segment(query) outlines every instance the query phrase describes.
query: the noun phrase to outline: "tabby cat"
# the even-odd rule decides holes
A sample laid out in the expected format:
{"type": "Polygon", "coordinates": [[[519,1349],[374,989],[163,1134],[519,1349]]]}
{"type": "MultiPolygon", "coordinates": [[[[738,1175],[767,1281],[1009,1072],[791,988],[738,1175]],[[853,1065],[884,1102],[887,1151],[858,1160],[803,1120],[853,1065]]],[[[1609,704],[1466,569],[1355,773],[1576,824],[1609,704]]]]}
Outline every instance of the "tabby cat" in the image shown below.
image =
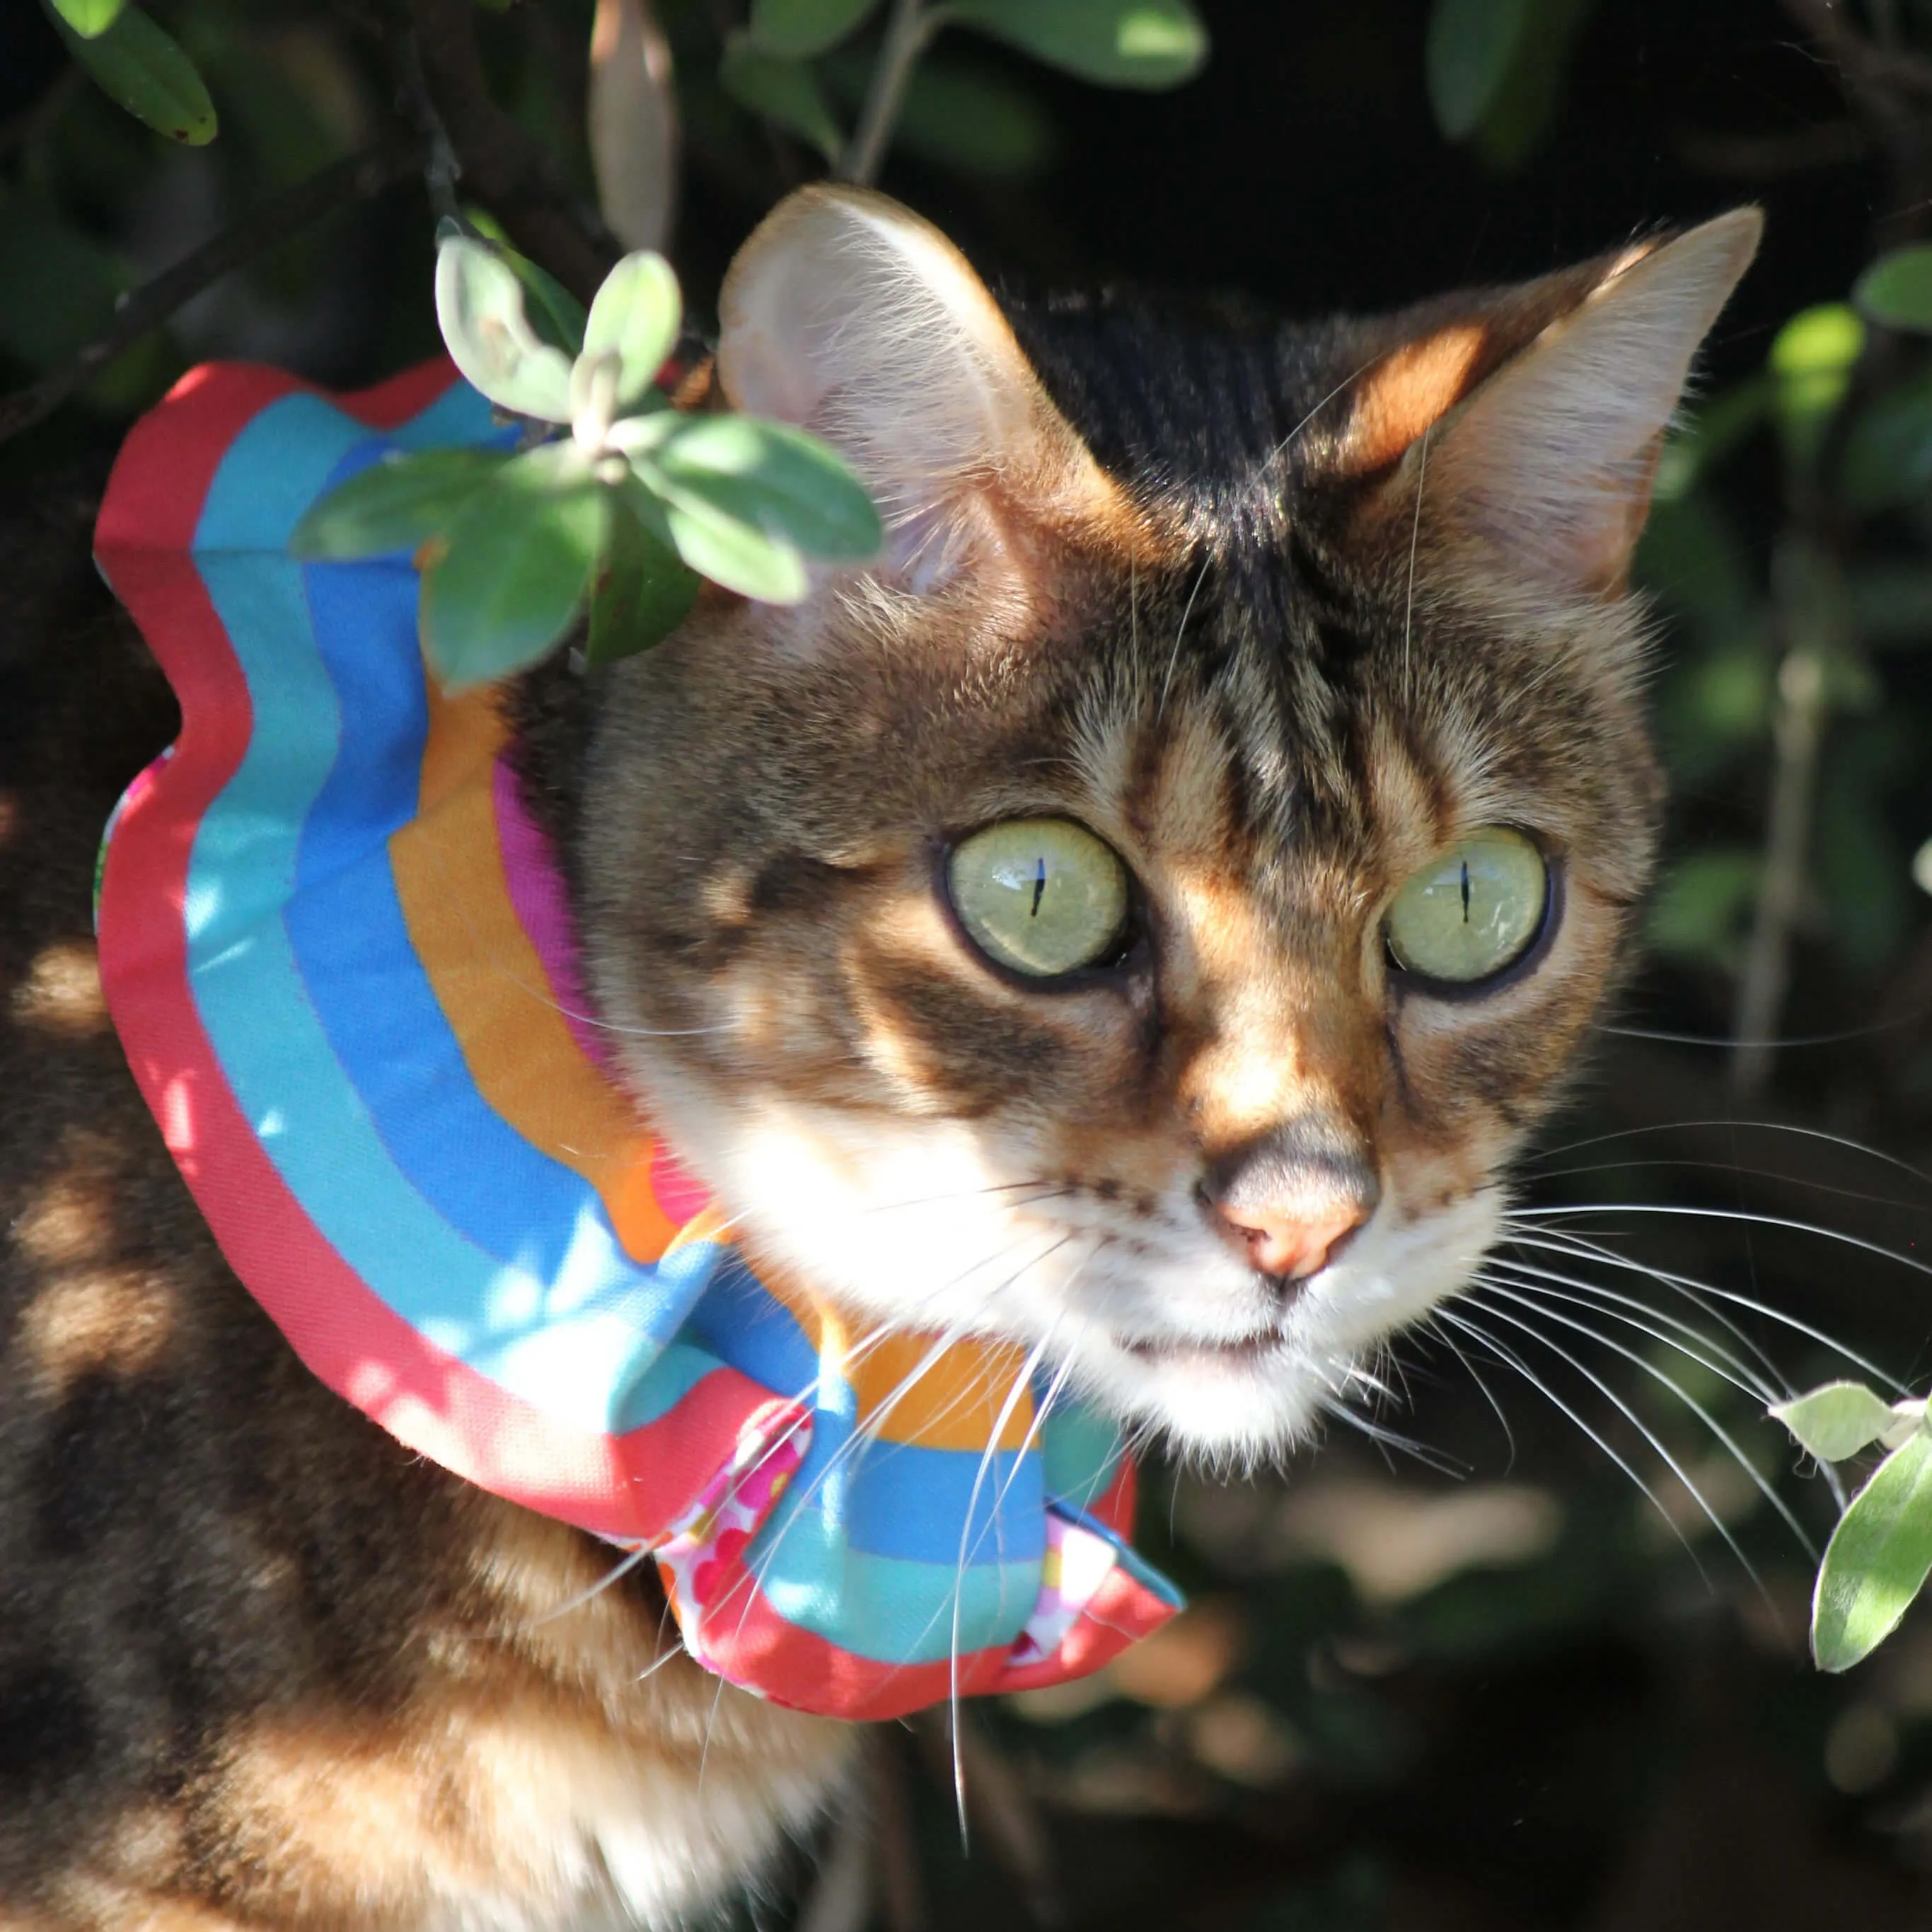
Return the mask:
{"type": "MultiPolygon", "coordinates": [[[[1642,715],[1645,617],[1627,582],[1660,443],[1696,349],[1754,252],[1760,220],[1748,210],[1514,287],[1451,295],[1390,317],[1291,326],[1208,320],[1121,301],[1003,304],[926,222],[877,195],[814,188],[783,203],[742,248],[724,289],[717,386],[730,404],[809,426],[848,454],[889,515],[888,554],[784,609],[710,592],[671,641],[606,674],[537,673],[518,695],[527,802],[562,843],[593,998],[640,1101],[735,1216],[750,1252],[878,1326],[996,1336],[1021,1343],[1126,1424],[1217,1466],[1278,1455],[1365,1389],[1364,1360],[1392,1331],[1457,1290],[1498,1230],[1508,1165],[1573,1067],[1651,871],[1660,786],[1642,715]]],[[[312,1378],[224,1265],[135,1092],[103,1009],[89,939],[88,880],[104,813],[174,726],[159,678],[84,569],[59,570],[45,502],[8,538],[0,743],[0,1925],[25,1928],[669,1925],[729,1894],[823,1810],[848,1770],[850,1729],[764,1704],[659,1652],[663,1600],[638,1574],[553,1616],[609,1569],[608,1550],[417,1460],[312,1378]]]]}

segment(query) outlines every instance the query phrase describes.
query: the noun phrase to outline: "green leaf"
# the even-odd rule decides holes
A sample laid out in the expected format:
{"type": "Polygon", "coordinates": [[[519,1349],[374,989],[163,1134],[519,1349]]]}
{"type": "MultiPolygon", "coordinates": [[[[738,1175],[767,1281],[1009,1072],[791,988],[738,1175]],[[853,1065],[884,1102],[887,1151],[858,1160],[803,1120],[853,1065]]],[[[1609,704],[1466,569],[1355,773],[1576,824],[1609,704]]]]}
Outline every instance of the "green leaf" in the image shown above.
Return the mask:
{"type": "Polygon", "coordinates": [[[1827,1384],[1789,1401],[1769,1405],[1768,1413],[1783,1424],[1809,1454],[1822,1461],[1837,1462],[1847,1460],[1884,1437],[1899,1420],[1890,1403],[1861,1383],[1843,1379],[1827,1384]]]}
{"type": "Polygon", "coordinates": [[[146,14],[134,8],[123,10],[112,24],[90,38],[74,28],[55,8],[54,0],[43,1],[74,57],[92,80],[124,110],[167,137],[189,146],[204,146],[215,138],[218,124],[215,110],[194,64],[172,38],[146,14]]]}
{"type": "Polygon", "coordinates": [[[1544,142],[1553,128],[1567,84],[1573,46],[1594,0],[1534,0],[1502,77],[1467,140],[1468,148],[1491,171],[1505,174],[1518,170],[1544,142]]]}
{"type": "Polygon", "coordinates": [[[883,543],[883,528],[869,496],[842,459],[826,444],[794,427],[742,416],[698,416],[663,412],[626,422],[613,437],[659,495],[681,505],[694,501],[806,554],[840,562],[861,562],[877,555],[883,543]]]}
{"type": "Polygon", "coordinates": [[[650,388],[676,341],[681,314],[681,299],[676,278],[664,256],[647,250],[627,255],[610,271],[592,302],[583,337],[582,354],[586,357],[614,353],[620,363],[616,399],[621,407],[632,404],[650,388]]]}
{"type": "Polygon", "coordinates": [[[117,300],[132,279],[114,257],[73,224],[44,194],[18,189],[0,203],[0,346],[36,370],[66,364],[81,344],[102,334],[111,326],[117,300]]]}
{"type": "Polygon", "coordinates": [[[586,320],[585,305],[547,272],[514,248],[503,226],[489,211],[476,204],[465,203],[463,223],[446,216],[438,223],[435,238],[439,248],[446,241],[474,230],[516,274],[535,306],[529,316],[538,335],[574,357],[581,348],[586,320]]]}
{"type": "Polygon", "coordinates": [[[540,336],[573,356],[581,350],[587,321],[584,306],[541,266],[514,250],[506,248],[502,256],[536,303],[534,321],[540,336]]]}
{"type": "Polygon", "coordinates": [[[813,146],[830,164],[837,160],[844,140],[814,74],[802,63],[765,52],[742,32],[734,33],[727,44],[718,76],[724,89],[738,104],[813,146]]]}
{"type": "Polygon", "coordinates": [[[1826,1549],[1814,1593],[1812,1634],[1814,1655],[1820,1669],[1833,1672],[1846,1670],[1868,1655],[1896,1626],[1932,1570],[1932,1436],[1918,1432],[1887,1458],[1845,1510],[1826,1549]]]}
{"type": "Polygon", "coordinates": [[[514,673],[540,660],[564,635],[578,611],[609,525],[608,493],[596,482],[580,453],[568,442],[543,445],[513,460],[469,505],[447,533],[446,551],[426,574],[422,610],[424,641],[430,661],[446,688],[457,689],[514,673]]]}
{"type": "Polygon", "coordinates": [[[1856,312],[1846,304],[1834,303],[1808,308],[1789,320],[1774,337],[1768,357],[1780,432],[1789,453],[1798,460],[1808,460],[1817,448],[1826,424],[1847,391],[1853,368],[1864,349],[1865,328],[1856,312]]]}
{"type": "Polygon", "coordinates": [[[462,374],[490,401],[507,411],[558,424],[570,421],[570,359],[557,347],[542,341],[531,326],[524,306],[524,284],[513,267],[489,244],[458,233],[445,237],[438,249],[435,298],[439,322],[448,350],[462,374]]]}
{"type": "Polygon", "coordinates": [[[1772,401],[1772,385],[1761,376],[1748,379],[1715,395],[1700,400],[1682,428],[1667,436],[1661,454],[1653,492],[1653,502],[1666,504],[1682,496],[1702,476],[1733,452],[1761,424],[1772,401]]]}
{"type": "Polygon", "coordinates": [[[1210,46],[1205,27],[1189,0],[959,0],[945,13],[948,21],[1000,40],[1048,64],[1100,85],[1152,92],[1176,87],[1192,78],[1204,64],[1210,46]]]}
{"type": "Polygon", "coordinates": [[[126,0],[50,0],[54,10],[62,22],[84,38],[95,39],[113,26],[123,11],[126,0]]]}
{"type": "Polygon", "coordinates": [[[752,0],[748,26],[749,37],[761,52],[790,59],[806,58],[822,53],[847,37],[874,10],[878,0],[752,0]]]}
{"type": "Polygon", "coordinates": [[[811,590],[810,577],[802,556],[794,546],[770,538],[698,498],[674,496],[657,474],[640,465],[627,481],[624,500],[639,521],[695,572],[739,594],[776,604],[802,602],[811,590]]]}
{"type": "Polygon", "coordinates": [[[509,452],[453,447],[386,456],[348,479],[310,507],[298,522],[288,542],[291,554],[309,561],[350,560],[409,550],[450,530],[465,508],[514,459],[509,452]]]}
{"type": "Polygon", "coordinates": [[[1879,259],[1862,274],[1852,292],[1855,304],[1872,321],[1889,328],[1932,333],[1932,243],[1921,242],[1894,250],[1879,259]]]}
{"type": "MultiPolygon", "coordinates": [[[[892,149],[954,172],[993,180],[1014,180],[1040,172],[1052,162],[1057,145],[1054,126],[1024,69],[1016,72],[985,57],[940,47],[916,64],[907,82],[892,149]]],[[[820,70],[836,105],[856,112],[868,89],[872,64],[858,49],[842,50],[820,63],[820,70]]]]}
{"type": "Polygon", "coordinates": [[[1656,953],[1728,970],[1735,965],[1762,873],[1761,856],[1752,850],[1714,849],[1691,854],[1670,870],[1653,899],[1646,923],[1646,944],[1656,953]]]}
{"type": "Polygon", "coordinates": [[[652,647],[670,634],[689,613],[700,580],[662,540],[646,530],[632,508],[628,490],[613,504],[609,539],[592,590],[586,662],[596,667],[652,647]]]}
{"type": "Polygon", "coordinates": [[[1871,398],[1858,408],[1845,436],[1838,482],[1844,506],[1860,514],[1871,514],[1911,503],[1932,490],[1932,380],[1922,375],[1871,398]]]}
{"type": "Polygon", "coordinates": [[[1425,54],[1427,89],[1438,127],[1447,138],[1460,142],[1474,134],[1501,94],[1531,23],[1531,0],[1435,0],[1427,27],[1425,54]]]}

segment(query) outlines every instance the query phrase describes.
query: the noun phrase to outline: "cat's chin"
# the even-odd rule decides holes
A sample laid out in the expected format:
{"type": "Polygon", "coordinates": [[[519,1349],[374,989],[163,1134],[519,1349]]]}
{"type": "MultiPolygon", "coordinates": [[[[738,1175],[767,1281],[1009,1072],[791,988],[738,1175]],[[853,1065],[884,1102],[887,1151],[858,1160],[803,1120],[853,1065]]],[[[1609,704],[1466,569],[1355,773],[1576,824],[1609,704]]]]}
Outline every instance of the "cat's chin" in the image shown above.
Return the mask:
{"type": "Polygon", "coordinates": [[[1080,1365],[1088,1396],[1130,1426],[1156,1431],[1178,1455],[1220,1470],[1246,1468],[1280,1457],[1314,1433],[1337,1388],[1345,1387],[1353,1366],[1344,1360],[1318,1371],[1294,1343],[1277,1334],[1228,1345],[1191,1342],[1116,1344],[1080,1365]]]}

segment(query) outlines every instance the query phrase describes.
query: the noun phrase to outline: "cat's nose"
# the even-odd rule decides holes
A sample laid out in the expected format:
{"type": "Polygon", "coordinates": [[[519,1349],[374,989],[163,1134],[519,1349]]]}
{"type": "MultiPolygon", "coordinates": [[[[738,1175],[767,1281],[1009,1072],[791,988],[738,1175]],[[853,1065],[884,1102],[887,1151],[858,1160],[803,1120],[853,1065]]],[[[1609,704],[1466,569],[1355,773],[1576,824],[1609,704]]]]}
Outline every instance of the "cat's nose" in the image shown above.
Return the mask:
{"type": "Polygon", "coordinates": [[[1327,1267],[1342,1241],[1367,1219],[1367,1210],[1352,1203],[1306,1216],[1288,1210],[1276,1213],[1248,1210],[1237,1216],[1216,1205],[1211,1210],[1225,1234],[1257,1271],[1279,1279],[1299,1281],[1327,1267]]]}
{"type": "Polygon", "coordinates": [[[1282,1280],[1301,1280],[1330,1264],[1346,1240],[1372,1215],[1380,1192],[1376,1169],[1364,1150],[1322,1121],[1303,1120],[1286,1125],[1214,1161],[1202,1177],[1198,1196],[1210,1224],[1256,1270],[1282,1280]]]}

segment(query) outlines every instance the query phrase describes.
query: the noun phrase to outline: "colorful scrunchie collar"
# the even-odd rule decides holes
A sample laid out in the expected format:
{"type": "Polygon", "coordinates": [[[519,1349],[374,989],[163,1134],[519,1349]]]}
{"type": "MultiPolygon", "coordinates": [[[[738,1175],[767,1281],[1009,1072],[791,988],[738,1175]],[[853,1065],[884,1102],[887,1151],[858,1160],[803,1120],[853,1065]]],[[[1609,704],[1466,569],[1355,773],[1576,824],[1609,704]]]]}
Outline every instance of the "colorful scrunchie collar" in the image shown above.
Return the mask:
{"type": "Polygon", "coordinates": [[[275,371],[236,364],[196,370],[128,438],[96,532],[98,561],[174,684],[184,718],[178,743],[129,789],[104,840],[98,912],[103,976],[116,1028],[170,1149],[235,1271],[321,1379],[411,1448],[482,1487],[629,1547],[653,1551],[688,1651],[720,1676],[788,1706],[849,1718],[892,1717],[947,1697],[1043,1686],[1090,1672],[1172,1615],[1179,1600],[1129,1549],[1133,1472],[1107,1424],[1074,1406],[1039,1417],[1016,1351],[967,1342],[948,1347],[898,1401],[893,1391],[934,1346],[916,1334],[857,1351],[836,1311],[760,1282],[736,1251],[719,1215],[613,1085],[586,1010],[560,881],[505,760],[506,728],[488,691],[446,697],[424,672],[417,638],[417,576],[407,558],[305,566],[286,554],[289,531],[319,495],[383,452],[496,439],[488,405],[440,362],[356,396],[328,398],[275,371]]]}

